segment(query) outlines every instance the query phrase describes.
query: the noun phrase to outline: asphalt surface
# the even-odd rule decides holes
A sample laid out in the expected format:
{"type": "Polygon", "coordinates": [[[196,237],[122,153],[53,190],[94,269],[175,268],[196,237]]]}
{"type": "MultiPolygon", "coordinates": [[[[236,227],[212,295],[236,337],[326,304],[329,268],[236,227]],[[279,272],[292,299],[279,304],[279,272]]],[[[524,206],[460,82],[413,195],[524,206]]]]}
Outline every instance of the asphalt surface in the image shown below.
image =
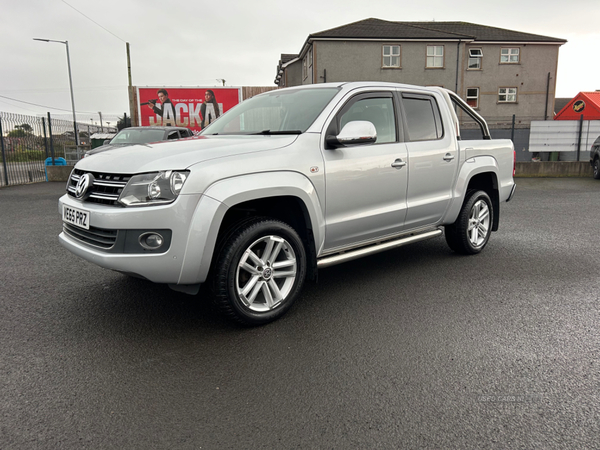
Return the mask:
{"type": "Polygon", "coordinates": [[[501,227],[482,254],[466,258],[451,253],[442,237],[323,270],[317,283],[309,283],[295,307],[281,320],[260,328],[241,328],[224,320],[209,302],[103,269],[76,258],[57,243],[61,225],[56,202],[64,190],[64,183],[43,183],[0,189],[0,373],[0,449],[364,449],[382,448],[479,449],[588,449],[600,447],[599,278],[600,183],[592,179],[519,179],[515,199],[502,206],[501,227]]]}

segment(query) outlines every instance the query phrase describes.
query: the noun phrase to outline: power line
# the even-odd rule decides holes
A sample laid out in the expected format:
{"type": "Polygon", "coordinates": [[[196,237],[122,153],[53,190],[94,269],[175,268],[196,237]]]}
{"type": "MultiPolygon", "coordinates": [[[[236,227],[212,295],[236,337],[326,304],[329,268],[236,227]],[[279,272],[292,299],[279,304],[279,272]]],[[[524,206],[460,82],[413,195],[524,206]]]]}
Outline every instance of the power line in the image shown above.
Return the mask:
{"type": "MultiPolygon", "coordinates": [[[[53,107],[38,104],[24,101],[0,95],[1,98],[3,98],[21,103],[25,103],[26,104],[45,108],[50,109],[58,110],[61,111],[72,112],[71,110],[53,107]]],[[[76,113],[83,114],[95,114],[95,112],[79,111],[78,113],[76,110],[76,113]]]]}
{"type": "Polygon", "coordinates": [[[125,43],[127,42],[109,30],[92,19],[71,5],[64,0],[62,0],[66,5],[70,7],[77,12],[95,24],[115,37],[125,43]]]}

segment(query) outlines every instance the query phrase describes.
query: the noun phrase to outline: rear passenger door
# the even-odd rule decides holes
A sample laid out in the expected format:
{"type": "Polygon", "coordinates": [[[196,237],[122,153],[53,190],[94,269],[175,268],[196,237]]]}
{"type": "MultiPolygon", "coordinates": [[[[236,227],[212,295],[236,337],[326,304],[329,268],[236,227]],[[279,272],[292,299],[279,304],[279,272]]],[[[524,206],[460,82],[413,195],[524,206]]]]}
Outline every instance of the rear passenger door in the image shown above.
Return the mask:
{"type": "MultiPolygon", "coordinates": [[[[451,201],[454,184],[458,169],[458,147],[451,131],[445,129],[441,111],[436,97],[432,94],[400,92],[400,100],[403,111],[403,119],[405,130],[405,139],[408,152],[408,162],[409,176],[407,196],[407,213],[404,229],[411,229],[438,223],[442,218],[451,201]]],[[[447,123],[451,123],[446,117],[447,123]]]]}

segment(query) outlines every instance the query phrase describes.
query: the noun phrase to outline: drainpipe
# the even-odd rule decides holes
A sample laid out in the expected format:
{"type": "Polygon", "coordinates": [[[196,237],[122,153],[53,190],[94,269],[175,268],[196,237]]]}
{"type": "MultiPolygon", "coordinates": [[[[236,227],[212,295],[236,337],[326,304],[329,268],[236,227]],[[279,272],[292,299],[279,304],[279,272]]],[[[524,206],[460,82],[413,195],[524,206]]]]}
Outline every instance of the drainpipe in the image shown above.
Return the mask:
{"type": "Polygon", "coordinates": [[[552,73],[548,72],[547,79],[546,99],[546,100],[544,120],[547,120],[548,112],[548,108],[549,92],[550,78],[551,74],[552,73]]]}
{"type": "Polygon", "coordinates": [[[459,39],[458,43],[457,44],[457,49],[456,68],[456,74],[455,89],[455,93],[460,96],[458,92],[458,88],[459,68],[459,57],[461,40],[459,39]]]}

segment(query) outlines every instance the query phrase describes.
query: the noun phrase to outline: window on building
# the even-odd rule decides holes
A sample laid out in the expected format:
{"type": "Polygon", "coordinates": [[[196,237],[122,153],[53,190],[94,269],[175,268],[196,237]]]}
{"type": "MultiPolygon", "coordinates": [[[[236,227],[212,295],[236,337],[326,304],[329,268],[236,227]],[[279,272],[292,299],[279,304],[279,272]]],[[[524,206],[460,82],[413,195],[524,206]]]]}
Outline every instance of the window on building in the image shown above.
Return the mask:
{"type": "Polygon", "coordinates": [[[303,80],[307,78],[308,74],[307,61],[307,56],[305,56],[303,60],[302,71],[303,76],[303,80]]]}
{"type": "Polygon", "coordinates": [[[426,68],[444,68],[444,46],[427,46],[427,63],[426,68]]]}
{"type": "Polygon", "coordinates": [[[500,63],[510,64],[514,64],[519,63],[520,52],[520,48],[501,48],[500,63]]]}
{"type": "Polygon", "coordinates": [[[481,69],[481,61],[483,57],[482,49],[478,48],[470,48],[469,50],[468,67],[469,70],[476,70],[481,69]]]}
{"type": "Polygon", "coordinates": [[[470,87],[472,88],[467,88],[466,97],[467,104],[473,108],[478,108],[479,104],[479,88],[475,87],[470,87]]]}
{"type": "Polygon", "coordinates": [[[501,103],[515,103],[517,100],[517,90],[516,86],[511,88],[499,88],[498,102],[501,103]]]}
{"type": "Polygon", "coordinates": [[[435,140],[443,137],[443,131],[439,109],[437,103],[433,97],[422,95],[403,94],[402,99],[402,103],[404,108],[409,137],[409,141],[435,140]]]}
{"type": "Polygon", "coordinates": [[[387,68],[400,68],[400,45],[383,45],[382,50],[382,67],[387,68]]]}
{"type": "Polygon", "coordinates": [[[308,67],[311,68],[312,68],[313,64],[313,54],[312,47],[311,47],[308,52],[308,57],[307,55],[308,61],[308,67]]]}

